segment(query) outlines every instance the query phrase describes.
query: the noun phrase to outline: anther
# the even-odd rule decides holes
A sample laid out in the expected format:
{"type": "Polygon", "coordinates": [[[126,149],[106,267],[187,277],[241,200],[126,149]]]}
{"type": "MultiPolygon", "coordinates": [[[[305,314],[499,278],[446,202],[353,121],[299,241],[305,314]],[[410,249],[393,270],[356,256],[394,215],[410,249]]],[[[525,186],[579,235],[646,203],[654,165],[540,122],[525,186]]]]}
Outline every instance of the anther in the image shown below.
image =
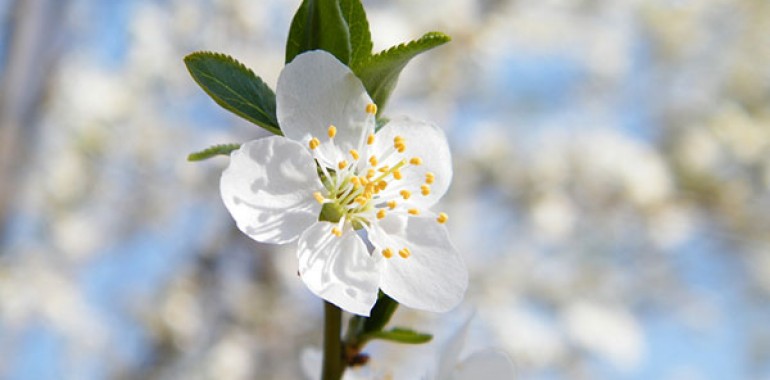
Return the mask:
{"type": "Polygon", "coordinates": [[[312,150],[316,149],[320,144],[320,140],[317,138],[313,137],[309,142],[309,148],[312,150]]]}
{"type": "Polygon", "coordinates": [[[371,145],[373,144],[375,139],[375,135],[373,134],[369,134],[367,138],[367,145],[371,145]]]}
{"type": "Polygon", "coordinates": [[[372,103],[368,103],[366,107],[366,112],[369,114],[373,115],[377,113],[377,108],[376,104],[372,103]]]}
{"type": "Polygon", "coordinates": [[[401,136],[396,136],[394,139],[394,147],[399,153],[403,153],[406,148],[405,141],[405,139],[401,136]]]}
{"type": "Polygon", "coordinates": [[[412,215],[419,215],[420,211],[418,209],[414,208],[408,210],[408,213],[412,215]]]}
{"type": "Polygon", "coordinates": [[[348,166],[348,162],[345,160],[343,160],[338,163],[338,168],[341,170],[348,166]]]}
{"type": "Polygon", "coordinates": [[[394,200],[390,200],[392,201],[388,201],[387,204],[390,210],[394,209],[397,205],[397,202],[394,200]]]}
{"type": "Polygon", "coordinates": [[[425,185],[421,185],[421,194],[424,196],[428,196],[430,193],[430,188],[428,185],[424,184],[425,185]]]}
{"type": "Polygon", "coordinates": [[[391,249],[389,248],[384,248],[386,249],[382,250],[382,255],[386,258],[391,258],[393,255],[393,253],[391,249]]]}
{"type": "Polygon", "coordinates": [[[409,257],[411,254],[410,250],[407,248],[405,247],[397,252],[400,254],[398,255],[405,259],[409,257]]]}
{"type": "Polygon", "coordinates": [[[355,198],[355,202],[356,202],[363,206],[366,205],[366,204],[368,201],[367,197],[363,196],[359,196],[355,198]]]}
{"type": "Polygon", "coordinates": [[[443,224],[447,222],[448,218],[448,216],[446,213],[442,212],[441,211],[436,219],[439,224],[443,224]]]}
{"type": "Polygon", "coordinates": [[[411,192],[407,190],[402,190],[401,189],[400,194],[403,198],[405,200],[409,199],[411,195],[411,192]]]}
{"type": "Polygon", "coordinates": [[[379,219],[383,219],[386,215],[385,209],[381,209],[377,212],[376,217],[379,219]]]}
{"type": "Polygon", "coordinates": [[[313,195],[317,202],[323,204],[325,200],[325,199],[321,193],[319,192],[314,192],[313,195]]]}
{"type": "Polygon", "coordinates": [[[370,162],[371,166],[377,166],[378,161],[376,157],[377,156],[372,155],[369,159],[369,164],[370,162]]]}
{"type": "Polygon", "coordinates": [[[384,173],[388,171],[390,170],[388,169],[390,169],[388,165],[385,165],[381,167],[377,170],[380,172],[384,173]]]}
{"type": "Polygon", "coordinates": [[[329,138],[333,138],[336,136],[337,130],[335,126],[334,125],[330,125],[328,129],[328,134],[329,138]]]}
{"type": "Polygon", "coordinates": [[[402,179],[402,173],[398,170],[394,170],[392,174],[394,178],[394,179],[398,180],[402,179]]]}
{"type": "Polygon", "coordinates": [[[371,168],[369,169],[368,170],[366,176],[367,179],[369,179],[373,178],[376,174],[376,173],[375,169],[371,168]]]}
{"type": "Polygon", "coordinates": [[[410,159],[409,163],[413,165],[421,165],[422,163],[422,159],[419,157],[414,157],[410,159]]]}
{"type": "Polygon", "coordinates": [[[381,190],[385,190],[387,186],[388,183],[386,181],[382,180],[380,180],[377,184],[377,189],[381,190]]]}
{"type": "Polygon", "coordinates": [[[435,180],[435,175],[431,172],[427,172],[425,175],[425,180],[426,184],[433,184],[435,180]]]}
{"type": "Polygon", "coordinates": [[[358,160],[360,157],[360,156],[357,150],[353,149],[351,149],[349,153],[351,153],[350,154],[354,160],[358,160]]]}
{"type": "Polygon", "coordinates": [[[342,236],[342,232],[339,228],[335,227],[331,229],[331,232],[332,234],[338,237],[340,237],[342,236]]]}

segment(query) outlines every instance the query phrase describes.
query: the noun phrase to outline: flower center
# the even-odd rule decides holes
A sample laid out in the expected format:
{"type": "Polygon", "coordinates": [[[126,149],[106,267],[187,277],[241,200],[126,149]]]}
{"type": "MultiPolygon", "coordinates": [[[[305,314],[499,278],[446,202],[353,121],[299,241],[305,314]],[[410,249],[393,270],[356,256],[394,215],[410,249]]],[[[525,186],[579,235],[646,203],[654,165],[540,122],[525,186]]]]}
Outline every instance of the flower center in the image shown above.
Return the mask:
{"type": "MultiPolygon", "coordinates": [[[[420,170],[423,161],[419,156],[407,157],[405,153],[407,140],[401,136],[395,136],[392,144],[380,154],[373,154],[366,158],[361,152],[371,151],[376,138],[373,133],[362,137],[357,148],[345,152],[335,146],[336,126],[330,125],[327,131],[328,139],[322,142],[318,137],[311,137],[308,144],[316,159],[319,177],[324,185],[326,191],[313,193],[316,200],[323,205],[319,220],[334,223],[331,233],[340,237],[347,228],[356,230],[369,227],[374,219],[383,219],[390,213],[400,213],[414,216],[422,214],[420,209],[408,206],[411,202],[407,201],[413,196],[428,196],[431,192],[431,186],[436,179],[436,174],[426,171],[416,176],[410,174],[409,178],[425,178],[416,184],[414,180],[407,183],[403,180],[404,174],[414,170],[420,170]],[[325,152],[335,152],[335,165],[323,164],[317,155],[318,149],[323,144],[329,144],[333,147],[325,152]]],[[[365,110],[373,122],[377,109],[374,104],[369,104],[365,110]]],[[[449,219],[445,213],[439,213],[436,219],[438,223],[444,223],[449,219]]],[[[407,248],[398,252],[400,256],[406,258],[411,254],[407,248]]],[[[382,251],[385,257],[392,257],[392,251],[382,251]]]]}

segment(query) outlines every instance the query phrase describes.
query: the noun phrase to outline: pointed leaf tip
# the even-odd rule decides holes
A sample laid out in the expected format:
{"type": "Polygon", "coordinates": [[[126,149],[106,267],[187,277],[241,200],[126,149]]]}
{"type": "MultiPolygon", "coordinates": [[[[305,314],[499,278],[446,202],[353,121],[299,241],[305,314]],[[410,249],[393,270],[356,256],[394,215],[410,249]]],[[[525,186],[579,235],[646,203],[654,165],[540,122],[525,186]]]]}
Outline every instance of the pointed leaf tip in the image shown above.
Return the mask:
{"type": "Polygon", "coordinates": [[[421,344],[426,343],[432,340],[432,335],[430,334],[418,332],[410,329],[402,328],[397,327],[387,331],[378,331],[367,334],[367,339],[379,339],[408,344],[421,344]]]}
{"type": "Polygon", "coordinates": [[[187,160],[192,162],[196,161],[200,161],[208,159],[218,155],[230,155],[231,152],[240,148],[240,144],[223,144],[215,145],[201,151],[195,152],[188,155],[187,160]]]}
{"type": "Polygon", "coordinates": [[[265,83],[248,68],[240,62],[225,54],[202,51],[187,55],[184,59],[185,64],[192,77],[209,96],[218,104],[224,108],[262,127],[275,134],[281,134],[278,124],[276,115],[275,94],[265,83]]]}
{"type": "Polygon", "coordinates": [[[452,38],[440,32],[428,32],[418,39],[392,47],[374,55],[353,66],[353,70],[362,81],[367,91],[377,105],[381,111],[385,105],[397,83],[400,73],[409,61],[416,56],[431,49],[449,42],[452,38]]]}

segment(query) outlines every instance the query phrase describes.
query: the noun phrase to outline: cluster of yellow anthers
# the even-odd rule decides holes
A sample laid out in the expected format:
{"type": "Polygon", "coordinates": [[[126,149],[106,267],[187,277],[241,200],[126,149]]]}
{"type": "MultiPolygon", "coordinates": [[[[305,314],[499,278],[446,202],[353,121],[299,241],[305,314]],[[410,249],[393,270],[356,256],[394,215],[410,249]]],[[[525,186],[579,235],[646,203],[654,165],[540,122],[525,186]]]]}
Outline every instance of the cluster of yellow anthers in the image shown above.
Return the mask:
{"type": "MultiPolygon", "coordinates": [[[[380,155],[371,155],[367,158],[360,156],[364,144],[371,146],[375,141],[375,134],[369,134],[359,143],[359,149],[352,149],[348,152],[351,159],[350,163],[345,157],[339,157],[335,168],[327,168],[320,164],[321,171],[326,180],[327,194],[314,193],[315,199],[322,204],[331,203],[341,212],[340,221],[330,232],[337,237],[342,236],[342,229],[348,222],[352,226],[369,225],[369,218],[384,219],[388,212],[403,212],[404,208],[399,208],[399,199],[408,200],[412,195],[412,191],[405,189],[383,193],[390,184],[403,178],[402,171],[420,166],[423,160],[419,157],[401,158],[393,161],[392,156],[405,153],[407,141],[401,136],[396,136],[391,147],[380,155]],[[391,161],[391,165],[384,164],[391,161]]],[[[428,196],[431,192],[430,186],[436,179],[434,173],[424,172],[424,183],[419,186],[419,193],[423,196],[428,196]]],[[[333,145],[337,130],[335,126],[331,125],[327,129],[328,143],[333,145]]],[[[309,142],[309,148],[314,151],[323,143],[316,137],[312,137],[309,142]]],[[[377,108],[375,104],[368,104],[365,111],[373,118],[376,114],[377,108]]],[[[448,220],[447,214],[440,212],[435,220],[442,225],[448,220]]],[[[398,251],[399,257],[408,258],[412,253],[406,247],[398,251]]],[[[386,247],[382,252],[384,257],[389,258],[393,256],[393,251],[386,247]]],[[[409,207],[406,212],[411,215],[419,215],[421,210],[409,207]]]]}

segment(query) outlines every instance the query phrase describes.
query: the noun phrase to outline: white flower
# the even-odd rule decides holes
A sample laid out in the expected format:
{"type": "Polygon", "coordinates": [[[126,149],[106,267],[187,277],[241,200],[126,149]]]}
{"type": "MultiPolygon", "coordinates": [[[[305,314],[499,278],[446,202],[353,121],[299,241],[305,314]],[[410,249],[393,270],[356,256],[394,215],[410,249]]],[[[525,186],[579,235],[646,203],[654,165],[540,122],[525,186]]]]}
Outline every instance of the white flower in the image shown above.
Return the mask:
{"type": "Polygon", "coordinates": [[[514,379],[514,367],[508,355],[495,349],[487,349],[475,352],[466,358],[460,361],[460,354],[463,348],[471,318],[468,318],[464,324],[446,344],[440,354],[435,375],[428,375],[427,379],[445,380],[509,380],[514,379]]]}
{"type": "Polygon", "coordinates": [[[432,311],[447,311],[459,303],[467,286],[467,270],[460,255],[451,243],[445,225],[447,215],[428,210],[446,192],[452,176],[450,151],[443,132],[432,124],[404,119],[390,121],[375,135],[375,106],[358,78],[343,64],[325,51],[312,51],[298,56],[281,72],[277,87],[277,117],[285,137],[273,136],[249,142],[232,153],[230,165],[222,175],[220,186],[223,201],[241,230],[255,240],[268,243],[286,243],[298,238],[299,274],[312,292],[350,312],[368,316],[380,289],[405,306],[432,311]],[[366,237],[374,249],[367,248],[366,237]]]}

